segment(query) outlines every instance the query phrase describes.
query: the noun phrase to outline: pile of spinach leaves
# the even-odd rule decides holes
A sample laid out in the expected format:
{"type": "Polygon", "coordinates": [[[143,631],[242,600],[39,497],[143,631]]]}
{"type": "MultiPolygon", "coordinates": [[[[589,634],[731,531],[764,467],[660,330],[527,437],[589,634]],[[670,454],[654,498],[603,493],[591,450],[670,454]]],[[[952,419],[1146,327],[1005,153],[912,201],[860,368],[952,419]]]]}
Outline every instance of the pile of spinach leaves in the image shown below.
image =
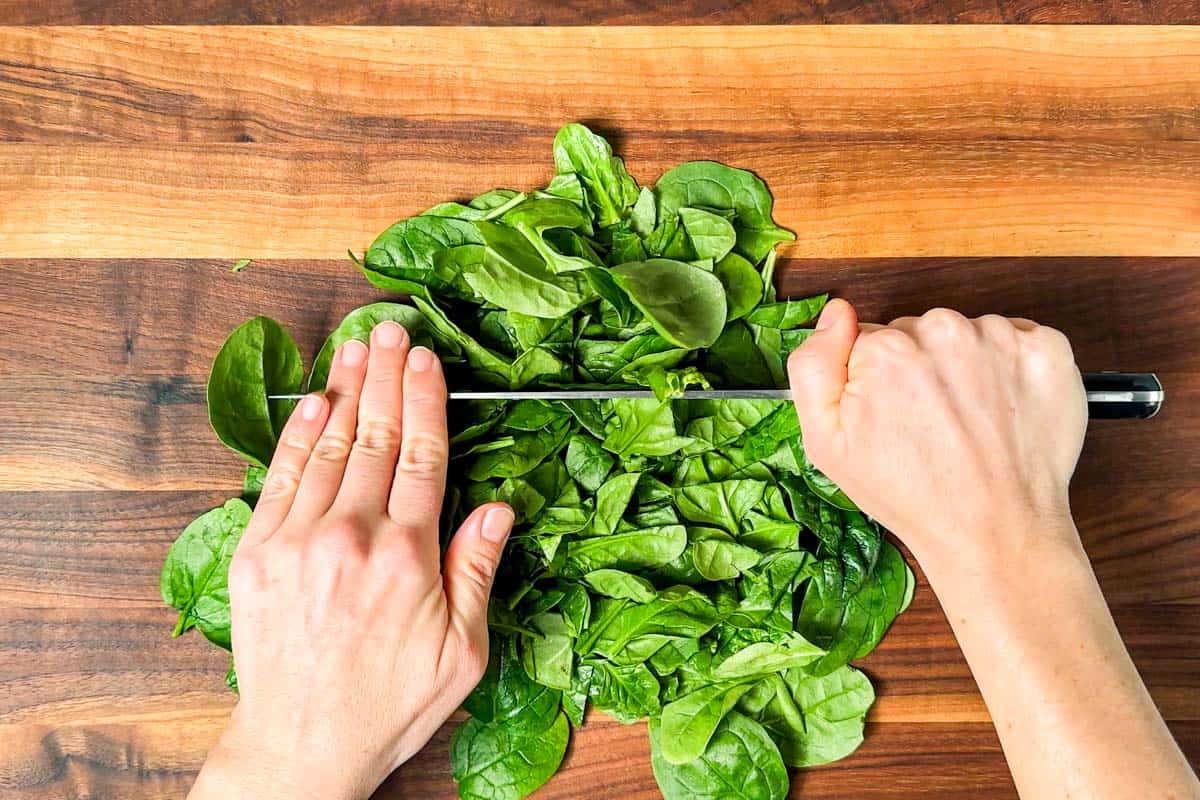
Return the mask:
{"type": "Polygon", "coordinates": [[[684,401],[679,396],[689,386],[784,386],[786,355],[805,338],[826,297],[777,301],[772,280],[775,244],[793,237],[772,220],[772,197],[755,174],[712,162],[689,162],[665,173],[653,188],[638,186],[605,140],[578,123],[561,128],[554,141],[555,178],[537,191],[492,190],[466,203],[446,202],[384,230],[357,263],[371,283],[410,298],[356,308],[333,331],[305,377],[299,348],[279,324],[261,316],[233,331],[214,361],[207,394],[211,423],[220,440],[248,459],[243,499],[234,499],[192,521],[171,548],[162,572],[162,598],[179,611],[176,635],[192,628],[229,650],[228,565],[292,405],[266,396],[323,389],[335,347],[351,338],[366,339],[375,324],[392,319],[441,355],[453,385],[512,387],[635,384],[653,388],[657,400],[454,403],[450,409],[453,439],[445,531],[481,502],[500,500],[512,505],[517,521],[488,610],[492,641],[489,671],[465,704],[472,717],[452,737],[452,767],[462,798],[522,798],[551,778],[589,704],[628,724],[648,717],[654,772],[665,798],[783,798],[788,790],[788,770],[843,758],[859,745],[874,692],[867,677],[848,663],[870,652],[913,595],[914,576],[880,529],[807,460],[792,405],[774,401],[684,401]]]}

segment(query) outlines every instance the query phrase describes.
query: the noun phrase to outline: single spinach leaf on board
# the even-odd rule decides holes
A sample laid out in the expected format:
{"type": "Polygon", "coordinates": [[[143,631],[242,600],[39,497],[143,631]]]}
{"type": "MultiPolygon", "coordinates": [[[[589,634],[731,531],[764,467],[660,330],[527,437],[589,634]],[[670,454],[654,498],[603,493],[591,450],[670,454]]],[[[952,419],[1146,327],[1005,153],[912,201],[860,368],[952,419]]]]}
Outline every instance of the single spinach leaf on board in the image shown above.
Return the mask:
{"type": "Polygon", "coordinates": [[[717,340],[725,323],[727,310],[724,286],[713,274],[685,263],[667,258],[657,258],[619,265],[611,269],[612,277],[653,325],[661,336],[681,348],[692,349],[707,347],[717,340]]]}
{"type": "Polygon", "coordinates": [[[794,239],[794,234],[776,225],[772,217],[773,200],[764,182],[751,172],[708,161],[694,161],[677,166],[663,175],[655,185],[660,217],[669,217],[685,207],[734,212],[737,230],[737,249],[754,263],[760,262],[777,243],[794,239]]]}
{"type": "Polygon", "coordinates": [[[385,290],[406,293],[420,292],[426,287],[437,289],[445,286],[445,282],[437,276],[435,259],[438,253],[463,245],[484,243],[473,222],[450,217],[430,216],[416,216],[397,222],[380,234],[368,248],[361,268],[365,276],[374,285],[385,290]]]}
{"type": "Polygon", "coordinates": [[[173,635],[178,636],[194,626],[210,641],[226,649],[231,649],[228,573],[233,554],[251,515],[251,508],[242,500],[232,499],[193,520],[170,547],[160,575],[160,591],[164,602],[178,610],[179,615],[173,635]]]}
{"type": "Polygon", "coordinates": [[[825,559],[814,572],[804,597],[796,623],[796,630],[807,639],[827,650],[827,654],[805,668],[810,674],[818,676],[827,675],[853,659],[863,657],[876,647],[893,621],[909,604],[915,582],[911,572],[897,549],[889,543],[884,542],[875,570],[853,592],[847,593],[841,564],[833,559],[825,559]]]}
{"type": "Polygon", "coordinates": [[[665,800],[784,800],[788,791],[788,775],[778,749],[762,725],[733,710],[722,721],[699,757],[685,764],[674,764],[663,756],[663,747],[668,738],[661,722],[652,718],[649,726],[652,764],[655,777],[665,800]]]}
{"type": "Polygon", "coordinates": [[[785,686],[778,689],[778,705],[770,705],[757,717],[779,745],[785,763],[799,768],[829,763],[848,756],[862,743],[866,715],[875,698],[875,692],[868,678],[861,672],[849,666],[842,666],[823,676],[812,676],[802,669],[788,669],[784,675],[785,686]],[[773,717],[783,717],[781,706],[784,698],[789,698],[803,715],[803,727],[799,730],[773,722],[773,717]]]}
{"type": "MultiPolygon", "coordinates": [[[[415,307],[403,304],[381,302],[362,306],[351,311],[339,324],[325,341],[315,359],[307,381],[306,391],[321,391],[325,388],[334,354],[341,345],[353,338],[366,344],[374,327],[385,321],[396,322],[405,328],[413,341],[428,346],[435,344],[423,314],[415,307]]],[[[444,343],[438,342],[439,348],[444,347],[444,343]]]]}
{"type": "Polygon", "coordinates": [[[621,158],[612,155],[611,148],[607,141],[580,124],[568,124],[559,129],[555,137],[553,148],[555,166],[558,173],[574,173],[585,187],[591,205],[595,211],[597,222],[602,228],[617,224],[626,214],[626,210],[636,202],[638,195],[638,185],[628,174],[621,158]]]}
{"type": "Polygon", "coordinates": [[[230,334],[215,358],[207,383],[207,402],[210,423],[221,442],[263,468],[269,464],[280,433],[296,401],[267,399],[268,395],[298,393],[303,379],[303,370],[299,349],[288,333],[274,320],[259,316],[244,323],[230,334]]]}
{"type": "Polygon", "coordinates": [[[453,777],[458,785],[459,796],[465,800],[520,800],[541,786],[555,773],[564,756],[569,734],[568,720],[564,713],[558,712],[549,725],[542,728],[509,720],[502,724],[485,724],[476,719],[467,720],[452,736],[450,752],[453,777]]]}

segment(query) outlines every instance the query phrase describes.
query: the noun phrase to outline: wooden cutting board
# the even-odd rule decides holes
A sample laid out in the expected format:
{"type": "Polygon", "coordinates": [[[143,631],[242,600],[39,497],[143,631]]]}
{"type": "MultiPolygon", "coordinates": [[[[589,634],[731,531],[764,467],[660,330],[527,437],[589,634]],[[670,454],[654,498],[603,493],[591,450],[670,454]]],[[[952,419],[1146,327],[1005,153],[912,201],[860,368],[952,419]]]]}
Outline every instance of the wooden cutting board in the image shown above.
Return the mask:
{"type": "MultiPolygon", "coordinates": [[[[1169,397],[1158,419],[1093,425],[1072,492],[1079,526],[1114,614],[1151,691],[1194,764],[1200,752],[1200,29],[1179,27],[903,26],[726,26],[725,22],[1198,22],[1191,2],[844,3],[692,2],[464,3],[445,9],[427,0],[388,0],[360,10],[349,3],[116,2],[0,1],[0,25],[0,48],[0,797],[164,799],[184,793],[234,703],[222,684],[225,658],[195,635],[171,641],[172,614],[158,600],[157,573],[167,545],[190,518],[239,490],[238,462],[208,431],[202,397],[208,363],[228,329],[258,312],[283,320],[309,355],[346,310],[379,296],[343,258],[401,215],[500,185],[526,189],[550,177],[552,132],[565,121],[582,120],[607,133],[643,183],[680,160],[710,158],[757,170],[775,192],[777,219],[799,235],[785,250],[780,290],[794,295],[832,289],[877,321],[939,305],[1033,317],[1068,332],[1083,369],[1159,370],[1169,397]],[[466,26],[349,28],[321,25],[353,22],[466,26]],[[548,22],[575,27],[471,27],[548,22]],[[254,262],[238,275],[228,269],[240,257],[254,262]]],[[[863,666],[880,686],[863,747],[845,762],[794,774],[793,794],[807,798],[1015,797],[990,720],[934,596],[922,579],[912,607],[863,666]]],[[[644,729],[594,717],[541,797],[655,798],[644,729]]],[[[386,785],[380,797],[453,797],[446,752],[452,722],[386,785]]]]}

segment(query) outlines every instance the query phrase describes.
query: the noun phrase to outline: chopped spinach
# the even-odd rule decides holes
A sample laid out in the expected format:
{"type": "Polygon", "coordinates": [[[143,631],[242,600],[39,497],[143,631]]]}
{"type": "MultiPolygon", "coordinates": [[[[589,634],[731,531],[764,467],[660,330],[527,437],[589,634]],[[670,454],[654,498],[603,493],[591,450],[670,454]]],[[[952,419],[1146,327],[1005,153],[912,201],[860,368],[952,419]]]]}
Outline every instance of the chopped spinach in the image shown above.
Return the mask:
{"type": "MultiPolygon", "coordinates": [[[[471,715],[451,739],[452,770],[462,798],[524,798],[552,776],[589,704],[626,724],[649,718],[654,773],[666,798],[784,798],[788,789],[787,766],[812,766],[842,758],[857,748],[874,694],[868,678],[847,663],[870,652],[912,597],[914,575],[880,528],[806,458],[794,409],[787,402],[682,400],[687,387],[784,386],[786,354],[805,338],[828,296],[777,301],[773,281],[776,244],[793,237],[773,221],[771,195],[757,175],[713,162],[691,162],[667,171],[653,188],[639,186],[605,140],[579,123],[560,129],[553,146],[556,175],[545,189],[521,192],[498,188],[465,202],[445,202],[389,227],[355,263],[372,283],[409,299],[374,303],[349,312],[318,351],[305,382],[299,349],[279,324],[261,316],[235,329],[216,357],[207,389],[210,418],[220,440],[249,459],[242,496],[195,519],[172,546],[162,572],[162,598],[179,612],[176,635],[195,627],[216,644],[229,649],[228,566],[293,403],[267,397],[324,388],[335,348],[352,338],[366,341],[375,325],[393,319],[441,356],[451,385],[517,387],[646,386],[652,399],[450,404],[452,466],[444,528],[451,531],[477,503],[498,499],[514,507],[516,523],[490,604],[491,658],[484,678],[463,705],[471,715]]],[[[232,661],[226,681],[236,690],[232,661]]]]}

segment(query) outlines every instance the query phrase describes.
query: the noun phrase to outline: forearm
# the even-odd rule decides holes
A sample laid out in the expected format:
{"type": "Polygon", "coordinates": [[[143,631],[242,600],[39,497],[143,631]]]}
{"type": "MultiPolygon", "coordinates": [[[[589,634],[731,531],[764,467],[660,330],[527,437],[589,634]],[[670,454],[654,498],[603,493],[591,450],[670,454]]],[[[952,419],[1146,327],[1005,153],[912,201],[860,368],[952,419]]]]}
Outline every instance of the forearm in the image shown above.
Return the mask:
{"type": "Polygon", "coordinates": [[[1069,518],[1044,525],[1032,536],[1007,530],[977,541],[1027,543],[1003,553],[956,559],[957,563],[930,561],[927,571],[988,706],[1020,793],[1027,798],[1060,797],[1117,798],[1200,797],[1200,787],[1144,686],[1120,638],[1069,518]]]}

